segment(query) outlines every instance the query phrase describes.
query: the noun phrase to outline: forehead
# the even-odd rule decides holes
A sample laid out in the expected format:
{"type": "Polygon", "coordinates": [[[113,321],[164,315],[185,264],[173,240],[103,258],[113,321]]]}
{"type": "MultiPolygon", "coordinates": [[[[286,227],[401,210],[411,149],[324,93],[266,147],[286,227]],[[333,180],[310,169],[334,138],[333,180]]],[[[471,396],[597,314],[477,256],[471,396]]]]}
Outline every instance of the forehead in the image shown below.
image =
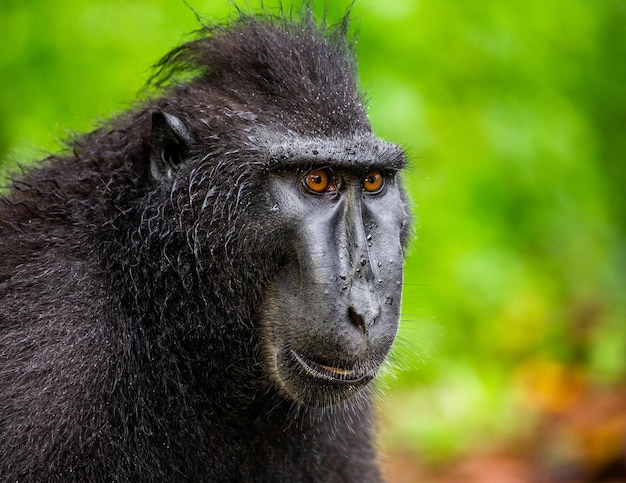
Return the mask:
{"type": "Polygon", "coordinates": [[[404,152],[398,146],[384,141],[370,134],[366,134],[343,138],[312,138],[290,135],[282,139],[263,145],[264,150],[267,154],[268,169],[280,169],[307,166],[329,166],[347,169],[375,169],[397,171],[403,168],[406,162],[404,152]]]}

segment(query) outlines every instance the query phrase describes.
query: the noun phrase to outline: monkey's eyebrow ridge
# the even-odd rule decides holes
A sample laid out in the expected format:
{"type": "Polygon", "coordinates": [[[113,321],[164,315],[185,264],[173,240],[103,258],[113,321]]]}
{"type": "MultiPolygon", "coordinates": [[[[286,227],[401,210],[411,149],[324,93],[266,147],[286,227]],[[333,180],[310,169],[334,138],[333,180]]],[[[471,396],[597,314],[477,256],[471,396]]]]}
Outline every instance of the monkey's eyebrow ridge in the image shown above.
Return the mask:
{"type": "Polygon", "coordinates": [[[400,147],[382,140],[371,135],[347,138],[329,139],[291,137],[282,142],[271,144],[266,148],[271,169],[275,168],[282,169],[305,164],[316,165],[330,165],[349,168],[362,167],[366,169],[378,169],[390,171],[399,171],[406,165],[406,159],[404,153],[400,147]]]}

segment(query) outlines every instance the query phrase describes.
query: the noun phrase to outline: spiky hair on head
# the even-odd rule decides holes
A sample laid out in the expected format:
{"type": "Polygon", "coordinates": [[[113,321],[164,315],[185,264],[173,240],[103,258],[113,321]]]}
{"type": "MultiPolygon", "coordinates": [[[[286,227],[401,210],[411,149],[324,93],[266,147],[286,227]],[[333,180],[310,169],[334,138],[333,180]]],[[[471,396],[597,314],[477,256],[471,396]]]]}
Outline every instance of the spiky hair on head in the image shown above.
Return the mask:
{"type": "Polygon", "coordinates": [[[231,22],[214,24],[204,22],[202,28],[196,32],[196,38],[174,49],[157,63],[150,83],[157,87],[185,85],[211,94],[222,100],[231,100],[241,106],[250,107],[276,118],[284,118],[286,113],[294,119],[286,119],[296,126],[304,121],[308,129],[335,134],[342,131],[370,131],[370,126],[364,111],[364,102],[358,87],[355,49],[356,41],[349,31],[350,21],[350,10],[336,23],[330,24],[325,16],[318,22],[308,1],[295,14],[281,10],[276,14],[266,12],[251,16],[239,9],[236,17],[231,22]]]}

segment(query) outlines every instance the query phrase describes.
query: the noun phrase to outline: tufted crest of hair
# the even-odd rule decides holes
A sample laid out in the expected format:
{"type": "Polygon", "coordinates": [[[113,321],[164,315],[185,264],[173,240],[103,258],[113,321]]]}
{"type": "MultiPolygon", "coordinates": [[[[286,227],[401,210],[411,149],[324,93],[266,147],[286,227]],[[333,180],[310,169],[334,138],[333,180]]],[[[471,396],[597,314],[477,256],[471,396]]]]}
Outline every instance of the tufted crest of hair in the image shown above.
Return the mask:
{"type": "Polygon", "coordinates": [[[335,25],[317,24],[310,8],[305,7],[298,18],[287,19],[270,15],[250,17],[242,13],[230,26],[207,26],[199,31],[200,37],[172,51],[158,65],[158,70],[151,80],[156,85],[162,85],[178,78],[184,78],[191,73],[198,75],[192,85],[206,91],[212,95],[220,95],[244,106],[250,103],[286,123],[288,128],[300,132],[304,121],[306,134],[336,134],[353,132],[355,128],[368,130],[369,126],[357,88],[354,55],[355,41],[348,37],[349,18],[348,14],[335,25]]]}

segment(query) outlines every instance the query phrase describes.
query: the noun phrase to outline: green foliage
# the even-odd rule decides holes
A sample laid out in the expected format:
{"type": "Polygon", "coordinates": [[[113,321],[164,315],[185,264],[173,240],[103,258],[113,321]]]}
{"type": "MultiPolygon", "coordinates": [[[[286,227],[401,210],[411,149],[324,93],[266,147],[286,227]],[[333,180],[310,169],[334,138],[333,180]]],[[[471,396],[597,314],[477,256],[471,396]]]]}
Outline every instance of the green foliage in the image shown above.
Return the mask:
{"type": "MultiPolygon", "coordinates": [[[[468,445],[519,430],[531,417],[522,413],[518,395],[524,388],[520,373],[539,361],[554,361],[567,367],[582,367],[590,384],[623,384],[626,374],[626,171],[624,159],[626,151],[626,36],[626,4],[621,1],[552,0],[459,2],[396,0],[360,0],[353,8],[359,31],[358,51],[363,88],[369,98],[372,122],[376,133],[407,148],[413,164],[405,178],[415,205],[416,237],[408,256],[403,324],[394,360],[400,371],[387,381],[387,442],[417,446],[426,454],[439,459],[468,445]]],[[[0,144],[1,170],[58,148],[66,133],[91,129],[94,120],[126,108],[149,76],[148,67],[198,26],[194,15],[182,2],[126,0],[91,2],[68,0],[25,2],[7,0],[0,18],[0,144]]],[[[190,2],[203,16],[223,18],[234,12],[227,1],[208,4],[190,2]]],[[[347,4],[330,6],[331,18],[339,18],[347,4]]]]}

